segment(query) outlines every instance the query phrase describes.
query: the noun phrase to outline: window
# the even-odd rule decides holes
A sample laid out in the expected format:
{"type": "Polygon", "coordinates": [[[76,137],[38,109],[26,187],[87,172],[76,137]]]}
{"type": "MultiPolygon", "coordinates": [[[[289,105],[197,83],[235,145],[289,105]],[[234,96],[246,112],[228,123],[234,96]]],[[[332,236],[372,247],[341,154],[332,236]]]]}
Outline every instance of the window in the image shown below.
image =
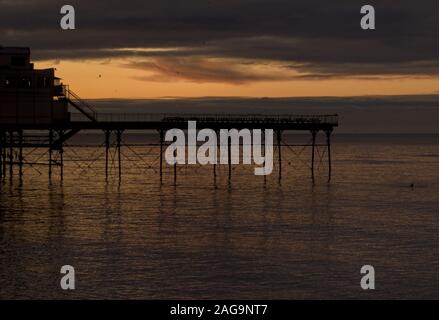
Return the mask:
{"type": "Polygon", "coordinates": [[[5,83],[5,87],[10,88],[15,88],[17,86],[17,82],[15,78],[11,77],[7,78],[6,77],[5,83]]]}
{"type": "Polygon", "coordinates": [[[38,88],[48,88],[49,86],[49,82],[47,78],[48,77],[43,76],[39,76],[41,77],[38,77],[38,82],[37,84],[38,88]]]}
{"type": "Polygon", "coordinates": [[[22,78],[20,79],[19,88],[30,88],[32,87],[32,83],[31,78],[29,78],[25,77],[27,78],[22,78]]]}

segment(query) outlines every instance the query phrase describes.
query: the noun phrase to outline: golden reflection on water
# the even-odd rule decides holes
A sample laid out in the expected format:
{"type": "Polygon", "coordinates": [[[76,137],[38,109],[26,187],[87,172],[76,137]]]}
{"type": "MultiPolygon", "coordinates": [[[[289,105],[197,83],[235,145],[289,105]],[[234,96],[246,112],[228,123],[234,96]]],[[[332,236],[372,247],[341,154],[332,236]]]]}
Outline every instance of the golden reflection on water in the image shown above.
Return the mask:
{"type": "MultiPolygon", "coordinates": [[[[264,182],[264,178],[253,176],[252,168],[234,167],[232,182],[227,181],[227,167],[218,167],[219,173],[215,182],[211,167],[179,168],[177,185],[173,185],[172,168],[166,168],[164,182],[160,185],[157,173],[125,164],[122,182],[113,176],[105,182],[102,158],[84,173],[78,174],[75,163],[67,162],[63,182],[55,175],[50,182],[46,174],[27,169],[22,182],[16,177],[2,181],[0,197],[0,298],[178,298],[257,299],[407,297],[439,298],[439,277],[436,272],[438,265],[439,241],[439,147],[436,141],[423,145],[375,141],[360,144],[341,139],[335,146],[333,180],[328,185],[323,166],[315,186],[311,183],[308,167],[292,156],[283,166],[283,178],[280,185],[275,173],[264,182]],[[359,288],[360,269],[363,264],[373,264],[379,275],[379,290],[370,295],[359,288]],[[68,294],[59,290],[59,268],[67,263],[76,267],[78,281],[77,290],[68,294]],[[414,190],[407,187],[414,181],[416,185],[414,190]]],[[[137,153],[144,154],[148,151],[138,147],[137,153]]],[[[78,154],[91,151],[77,149],[78,154]]]]}

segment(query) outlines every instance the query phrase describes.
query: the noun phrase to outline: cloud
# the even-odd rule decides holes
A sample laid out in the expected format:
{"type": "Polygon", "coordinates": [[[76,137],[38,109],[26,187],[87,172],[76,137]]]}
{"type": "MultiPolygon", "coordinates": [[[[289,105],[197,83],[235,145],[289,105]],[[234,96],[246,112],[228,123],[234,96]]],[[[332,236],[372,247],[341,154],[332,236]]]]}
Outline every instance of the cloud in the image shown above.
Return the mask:
{"type": "Polygon", "coordinates": [[[147,76],[137,77],[136,80],[153,81],[169,81],[184,80],[194,82],[207,82],[226,83],[243,84],[248,82],[263,81],[276,81],[291,80],[293,77],[283,70],[275,70],[268,73],[265,67],[262,71],[258,64],[244,64],[229,60],[208,59],[197,57],[161,57],[151,61],[137,62],[133,62],[123,65],[126,67],[146,71],[152,74],[147,76]]]}
{"type": "MultiPolygon", "coordinates": [[[[363,31],[360,27],[360,9],[365,1],[353,0],[263,0],[166,0],[156,1],[134,0],[96,0],[92,1],[76,0],[69,1],[76,9],[78,30],[62,32],[59,27],[60,9],[64,2],[60,0],[17,0],[1,2],[0,19],[1,40],[3,45],[31,46],[36,60],[127,58],[138,62],[125,65],[151,71],[159,75],[196,81],[229,81],[237,83],[262,80],[264,76],[253,70],[249,72],[242,69],[239,63],[229,65],[219,61],[233,60],[241,63],[253,63],[282,65],[299,74],[294,75],[312,79],[339,77],[422,76],[438,76],[439,42],[437,36],[439,25],[439,3],[435,0],[412,1],[401,0],[397,3],[393,0],[369,1],[377,9],[377,31],[363,31]]],[[[286,71],[281,75],[275,75],[273,81],[291,76],[286,71]]],[[[265,79],[270,79],[270,75],[265,74],[265,79]]]]}

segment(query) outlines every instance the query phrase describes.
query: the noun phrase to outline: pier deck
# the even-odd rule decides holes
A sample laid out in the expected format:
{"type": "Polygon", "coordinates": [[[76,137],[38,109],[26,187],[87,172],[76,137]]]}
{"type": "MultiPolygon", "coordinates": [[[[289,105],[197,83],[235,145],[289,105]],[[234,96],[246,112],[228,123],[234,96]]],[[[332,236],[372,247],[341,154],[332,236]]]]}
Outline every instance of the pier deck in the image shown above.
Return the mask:
{"type": "MultiPolygon", "coordinates": [[[[129,130],[158,132],[160,139],[160,178],[163,174],[164,132],[170,129],[187,129],[188,121],[197,121],[197,129],[209,128],[214,130],[227,129],[273,129],[276,135],[279,172],[279,180],[282,176],[282,134],[287,131],[301,131],[311,133],[311,141],[308,145],[312,148],[311,157],[311,172],[313,180],[315,173],[315,161],[316,137],[319,132],[325,133],[329,173],[327,177],[331,178],[331,136],[334,128],[338,127],[338,115],[332,115],[252,115],[232,114],[226,115],[206,114],[113,114],[97,113],[91,118],[78,113],[71,116],[71,121],[59,123],[48,124],[8,122],[3,124],[0,118],[0,177],[5,177],[8,173],[13,174],[13,166],[18,166],[20,178],[25,164],[23,153],[24,148],[48,148],[48,158],[49,176],[52,176],[52,165],[63,166],[63,149],[66,142],[81,131],[92,130],[102,131],[104,135],[104,143],[106,150],[106,176],[108,176],[108,159],[109,149],[113,146],[110,142],[111,137],[115,134],[116,147],[118,156],[119,178],[123,177],[120,152],[122,145],[122,136],[124,132],[129,130]],[[35,131],[43,132],[39,141],[34,136],[35,131]],[[60,159],[54,162],[53,155],[56,151],[60,159]],[[9,166],[9,170],[5,169],[9,166]]],[[[174,167],[174,179],[176,180],[177,169],[174,167]]],[[[229,178],[231,178],[231,165],[229,165],[229,178]]],[[[61,168],[61,179],[63,171],[61,168]]]]}

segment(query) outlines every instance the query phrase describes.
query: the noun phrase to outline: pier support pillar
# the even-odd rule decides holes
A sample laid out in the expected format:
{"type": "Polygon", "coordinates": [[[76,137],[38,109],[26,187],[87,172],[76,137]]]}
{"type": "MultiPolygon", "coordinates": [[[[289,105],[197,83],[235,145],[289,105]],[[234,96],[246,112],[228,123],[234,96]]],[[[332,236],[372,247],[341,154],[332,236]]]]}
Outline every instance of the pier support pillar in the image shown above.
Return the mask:
{"type": "Polygon", "coordinates": [[[6,176],[7,156],[7,134],[5,131],[3,134],[3,148],[1,156],[2,158],[2,168],[1,168],[3,175],[4,179],[6,176]]]}
{"type": "Polygon", "coordinates": [[[24,160],[23,155],[23,132],[21,129],[19,132],[19,168],[19,175],[21,179],[23,175],[23,164],[24,160]]]}
{"type": "MultiPolygon", "coordinates": [[[[64,144],[62,141],[60,144],[56,146],[58,149],[59,157],[60,175],[60,180],[63,181],[64,169],[64,155],[63,157],[64,150],[63,148],[64,144]]],[[[58,136],[59,138],[63,137],[65,133],[64,130],[60,130],[59,132],[58,130],[58,136]]]]}
{"type": "Polygon", "coordinates": [[[277,134],[277,138],[278,156],[279,174],[279,183],[282,179],[282,152],[281,148],[282,132],[283,131],[279,130],[275,133],[277,134]]]}
{"type": "Polygon", "coordinates": [[[328,181],[330,181],[332,177],[332,168],[331,149],[331,138],[332,130],[326,130],[326,140],[327,144],[328,160],[328,181]]]}
{"type": "Polygon", "coordinates": [[[49,130],[49,180],[52,176],[52,171],[53,153],[53,130],[49,130]]]}
{"type": "Polygon", "coordinates": [[[316,139],[317,131],[313,130],[312,132],[311,130],[312,138],[312,160],[311,169],[312,179],[314,182],[315,176],[315,157],[316,139]]]}
{"type": "Polygon", "coordinates": [[[220,141],[219,136],[220,138],[219,132],[218,130],[214,131],[216,132],[217,141],[216,142],[215,157],[214,161],[213,168],[214,181],[216,181],[217,173],[216,167],[218,160],[218,153],[220,149],[220,141]]]}
{"type": "Polygon", "coordinates": [[[121,142],[122,132],[121,130],[117,130],[117,143],[118,161],[118,170],[119,180],[121,180],[122,174],[121,154],[121,142]]]}
{"type": "MultiPolygon", "coordinates": [[[[174,185],[176,185],[177,181],[177,162],[175,162],[174,165],[174,185]]],[[[175,150],[174,153],[174,158],[178,157],[177,156],[177,150],[175,150]]]]}
{"type": "Polygon", "coordinates": [[[164,135],[164,131],[162,130],[159,131],[160,139],[160,173],[160,182],[162,182],[163,174],[163,149],[164,135]]]}
{"type": "Polygon", "coordinates": [[[61,181],[63,181],[64,169],[64,163],[63,158],[64,160],[63,152],[64,152],[62,144],[59,151],[60,157],[60,175],[61,181]]]}
{"type": "Polygon", "coordinates": [[[110,140],[110,133],[112,133],[108,130],[106,130],[105,133],[105,149],[106,147],[105,154],[105,174],[106,180],[108,180],[109,172],[109,158],[110,140]]]}
{"type": "MultiPolygon", "coordinates": [[[[265,151],[266,149],[266,143],[265,134],[262,134],[261,136],[262,150],[262,154],[265,160],[266,153],[265,151]]],[[[264,187],[266,184],[267,180],[267,176],[265,173],[264,175],[264,187]]],[[[266,164],[264,159],[263,167],[265,168],[266,164]]]]}
{"type": "Polygon", "coordinates": [[[231,180],[232,176],[232,160],[231,143],[231,139],[229,136],[228,141],[228,161],[229,177],[229,181],[231,180]]]}
{"type": "Polygon", "coordinates": [[[12,178],[13,174],[14,155],[14,132],[10,131],[12,132],[9,132],[9,166],[10,178],[12,178]]]}

